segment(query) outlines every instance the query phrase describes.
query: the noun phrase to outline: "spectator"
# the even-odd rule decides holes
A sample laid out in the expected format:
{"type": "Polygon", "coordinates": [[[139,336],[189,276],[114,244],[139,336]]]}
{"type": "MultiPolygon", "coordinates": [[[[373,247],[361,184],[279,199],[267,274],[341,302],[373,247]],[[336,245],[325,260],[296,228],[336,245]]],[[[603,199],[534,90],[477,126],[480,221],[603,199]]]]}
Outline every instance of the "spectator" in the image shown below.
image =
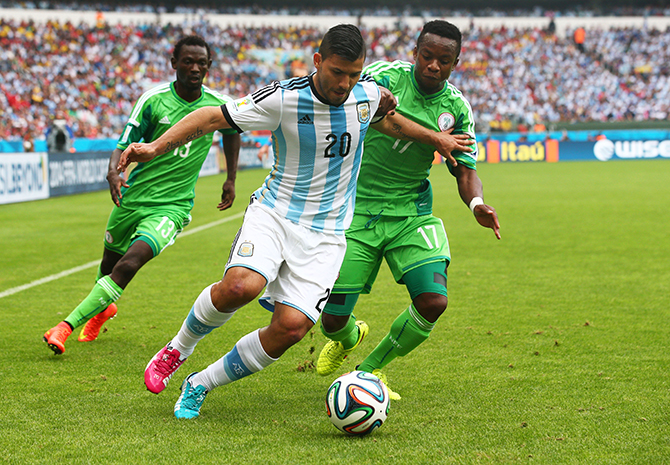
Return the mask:
{"type": "Polygon", "coordinates": [[[574,35],[574,41],[577,48],[581,53],[585,52],[584,46],[585,36],[586,33],[584,27],[580,27],[575,30],[574,35]]]}
{"type": "Polygon", "coordinates": [[[69,152],[73,151],[73,143],[74,135],[71,128],[62,114],[52,122],[51,126],[47,129],[46,134],[47,150],[50,152],[69,152]]]}
{"type": "MultiPolygon", "coordinates": [[[[323,31],[306,27],[222,27],[202,21],[174,24],[111,25],[100,21],[97,25],[50,22],[38,25],[32,21],[0,20],[0,140],[24,140],[29,127],[44,135],[56,110],[65,110],[71,117],[70,125],[75,137],[118,138],[134,101],[147,89],[170,79],[172,71],[161,58],[169,50],[170,38],[195,33],[214,38],[212,48],[218,65],[210,71],[207,83],[209,87],[234,97],[249,94],[265,82],[284,78],[293,61],[312,54],[323,31]]],[[[588,29],[589,50],[575,56],[575,36],[560,37],[543,28],[483,30],[474,25],[462,41],[467,58],[450,78],[469,98],[477,112],[478,124],[485,129],[509,131],[519,124],[590,121],[667,120],[670,110],[670,31],[640,28],[588,29]]],[[[372,27],[363,30],[368,46],[368,61],[410,60],[418,30],[408,27],[400,28],[372,27]]]]}

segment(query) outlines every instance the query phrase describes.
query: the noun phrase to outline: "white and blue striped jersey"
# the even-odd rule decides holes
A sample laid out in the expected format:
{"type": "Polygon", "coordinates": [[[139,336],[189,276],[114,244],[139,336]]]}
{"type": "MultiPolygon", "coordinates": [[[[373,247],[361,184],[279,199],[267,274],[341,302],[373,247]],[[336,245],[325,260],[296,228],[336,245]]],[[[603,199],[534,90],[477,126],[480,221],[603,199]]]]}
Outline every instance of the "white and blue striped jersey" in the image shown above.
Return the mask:
{"type": "Polygon", "coordinates": [[[363,142],[371,120],[379,104],[380,92],[373,79],[363,74],[345,102],[339,106],[328,105],[317,93],[311,76],[303,77],[274,82],[245,97],[222,105],[224,115],[231,126],[240,132],[265,129],[272,131],[274,163],[263,184],[254,194],[261,203],[285,218],[314,230],[342,235],[352,221],[356,187],[363,149],[363,142]]]}

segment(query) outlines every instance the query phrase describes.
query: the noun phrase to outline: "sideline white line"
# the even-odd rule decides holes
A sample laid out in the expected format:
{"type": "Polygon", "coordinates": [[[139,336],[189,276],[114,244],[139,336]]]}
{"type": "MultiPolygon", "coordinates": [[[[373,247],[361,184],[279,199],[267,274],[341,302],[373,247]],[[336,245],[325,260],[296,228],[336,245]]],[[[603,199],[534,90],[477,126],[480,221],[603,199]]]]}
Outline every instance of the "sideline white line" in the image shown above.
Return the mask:
{"type": "MultiPolygon", "coordinates": [[[[0,299],[45,283],[47,283],[96,266],[100,263],[100,259],[90,262],[50,276],[45,277],[23,285],[8,289],[0,293],[0,299]]],[[[244,211],[239,213],[189,230],[185,232],[181,233],[179,237],[184,237],[219,225],[240,218],[244,215],[244,211]]]]}

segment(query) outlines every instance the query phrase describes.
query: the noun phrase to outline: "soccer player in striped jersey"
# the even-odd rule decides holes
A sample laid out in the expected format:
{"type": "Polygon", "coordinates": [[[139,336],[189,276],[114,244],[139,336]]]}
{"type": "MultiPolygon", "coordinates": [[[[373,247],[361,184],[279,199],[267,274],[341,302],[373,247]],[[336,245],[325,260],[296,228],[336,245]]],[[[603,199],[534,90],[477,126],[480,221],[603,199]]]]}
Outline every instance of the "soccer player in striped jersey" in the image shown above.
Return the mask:
{"type": "MultiPolygon", "coordinates": [[[[134,106],[126,126],[110,158],[108,178],[112,200],[115,205],[110,215],[104,237],[104,250],[95,285],[90,293],[65,320],[45,333],[44,340],[57,355],[65,352],[65,342],[74,329],[86,323],[77,340],[84,342],[96,340],[103,324],[117,313],[116,301],[140,268],[174,242],[176,237],[189,222],[195,194],[194,189],[201,168],[212,146],[213,134],[193,141],[181,147],[169,150],[164,157],[152,162],[139,164],[132,172],[127,181],[118,174],[117,165],[123,150],[133,142],[155,140],[186,115],[203,106],[220,105],[232,100],[207,88],[203,83],[212,62],[210,49],[205,40],[197,36],[189,36],[181,39],[175,46],[171,60],[172,66],[176,71],[176,80],[156,87],[144,93],[134,106]],[[179,171],[180,177],[170,175],[179,171]]],[[[222,130],[222,137],[227,165],[227,176],[218,208],[223,211],[232,205],[235,195],[235,181],[241,136],[235,130],[222,130]]]]}
{"type": "MultiPolygon", "coordinates": [[[[380,370],[396,357],[405,355],[427,339],[437,320],[447,307],[447,268],[450,262],[450,250],[442,221],[432,215],[432,190],[428,177],[434,158],[434,147],[414,141],[405,142],[372,129],[366,137],[353,221],[346,234],[347,250],[339,276],[324,310],[321,321],[321,330],[330,340],[323,349],[317,361],[317,373],[327,375],[335,371],[352,351],[357,348],[369,330],[366,322],[354,320],[353,309],[360,293],[369,293],[378,273],[382,260],[386,259],[396,281],[406,286],[412,301],[392,324],[389,332],[357,368],[386,378],[380,370]]],[[[447,158],[450,172],[455,176],[461,199],[469,206],[480,225],[493,229],[496,236],[500,240],[498,217],[494,208],[483,203],[482,183],[476,172],[477,151],[472,110],[467,100],[447,79],[458,62],[461,48],[461,33],[453,24],[439,20],[426,23],[419,35],[414,53],[415,64],[400,61],[372,63],[365,71],[380,85],[390,90],[398,100],[396,111],[426,128],[467,135],[471,138],[469,147],[454,150],[447,158]]],[[[391,399],[400,399],[399,395],[390,390],[391,399]]]]}
{"type": "MultiPolygon", "coordinates": [[[[177,418],[196,418],[208,391],[257,372],[274,362],[312,328],[329,296],[346,249],[344,233],[351,221],[364,138],[380,104],[380,89],[369,76],[361,76],[366,48],[360,32],[354,25],[341,24],[330,29],[324,36],[318,52],[314,54],[315,72],[307,76],[273,83],[248,96],[222,106],[198,110],[151,144],[131,144],[121,157],[120,169],[130,161],[143,161],[219,128],[232,127],[240,131],[267,129],[272,131],[274,164],[262,186],[253,193],[241,227],[233,243],[222,280],[207,287],[199,295],[176,336],[153,357],[145,371],[145,383],[150,392],[161,393],[177,369],[206,335],[229,320],[237,310],[251,301],[265,288],[260,304],[273,311],[270,324],[243,336],[227,354],[201,372],[191,373],[184,381],[174,411],[177,418]]],[[[382,109],[374,126],[389,134],[412,134],[412,123],[397,115],[385,117],[382,109]]],[[[436,131],[415,135],[419,140],[442,139],[436,131]]]]}

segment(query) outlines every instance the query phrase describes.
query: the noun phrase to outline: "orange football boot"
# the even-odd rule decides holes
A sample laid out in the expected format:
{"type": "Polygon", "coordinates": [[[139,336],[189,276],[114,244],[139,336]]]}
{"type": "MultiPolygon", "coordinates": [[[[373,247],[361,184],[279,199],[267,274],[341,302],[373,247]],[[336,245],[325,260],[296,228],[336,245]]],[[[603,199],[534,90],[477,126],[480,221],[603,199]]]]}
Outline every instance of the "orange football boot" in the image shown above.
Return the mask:
{"type": "Polygon", "coordinates": [[[65,342],[72,332],[72,329],[69,324],[63,321],[56,326],[47,331],[44,335],[43,339],[49,347],[57,355],[63,354],[65,350],[64,346],[65,342]]]}
{"type": "Polygon", "coordinates": [[[78,337],[78,341],[83,342],[90,342],[95,340],[98,336],[103,324],[110,319],[114,318],[117,313],[117,307],[115,303],[111,303],[105,310],[89,320],[81,331],[78,337]]]}

